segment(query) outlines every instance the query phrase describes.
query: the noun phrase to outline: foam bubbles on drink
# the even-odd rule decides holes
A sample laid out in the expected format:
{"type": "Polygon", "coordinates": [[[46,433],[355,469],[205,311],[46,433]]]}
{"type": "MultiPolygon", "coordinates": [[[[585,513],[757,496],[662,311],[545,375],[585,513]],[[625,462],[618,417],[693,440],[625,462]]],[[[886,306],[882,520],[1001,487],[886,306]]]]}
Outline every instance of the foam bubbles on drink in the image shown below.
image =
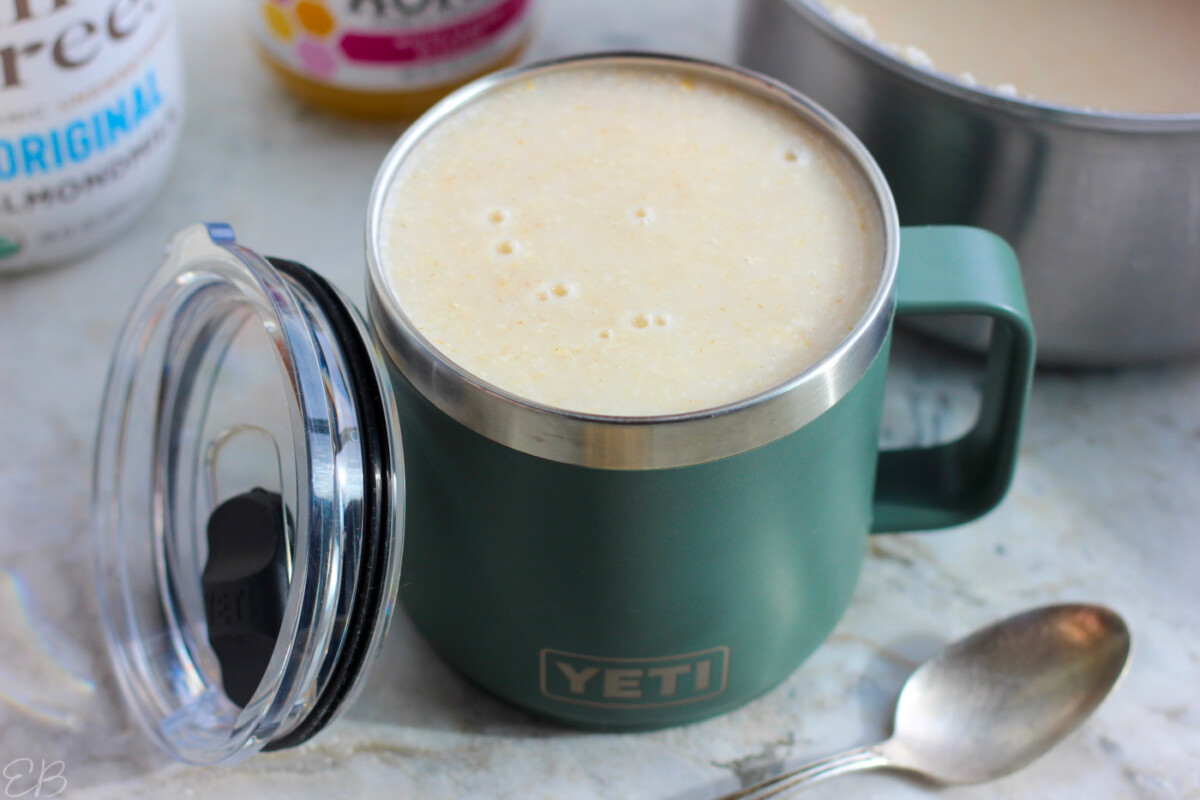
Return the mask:
{"type": "Polygon", "coordinates": [[[540,302],[544,302],[553,299],[563,299],[568,298],[576,294],[578,290],[577,285],[566,281],[559,281],[548,286],[543,286],[536,291],[534,296],[540,302]]]}
{"type": "Polygon", "coordinates": [[[813,154],[811,150],[805,146],[800,144],[794,144],[785,148],[782,153],[782,158],[784,161],[797,166],[807,166],[813,162],[813,154]]]}
{"type": "Polygon", "coordinates": [[[635,314],[630,318],[630,324],[635,328],[641,330],[649,329],[653,327],[666,328],[670,323],[670,318],[662,314],[653,314],[644,312],[635,314]]]}
{"type": "Polygon", "coordinates": [[[636,206],[630,212],[630,218],[635,224],[648,225],[653,222],[655,216],[653,210],[644,206],[636,206]]]}

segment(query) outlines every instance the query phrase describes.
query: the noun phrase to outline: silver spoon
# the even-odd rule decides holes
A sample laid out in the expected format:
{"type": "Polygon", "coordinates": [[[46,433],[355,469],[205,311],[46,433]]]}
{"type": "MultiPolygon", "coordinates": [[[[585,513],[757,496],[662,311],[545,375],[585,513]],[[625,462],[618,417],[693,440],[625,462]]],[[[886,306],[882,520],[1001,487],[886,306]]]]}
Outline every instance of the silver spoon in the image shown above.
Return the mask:
{"type": "Polygon", "coordinates": [[[897,703],[893,736],[884,742],[829,757],[723,796],[718,800],[763,800],[845,773],[878,768],[903,769],[944,785],[984,782],[1012,773],[1042,755],[1085,720],[1117,684],[1130,655],[1131,636],[1122,618],[1106,608],[1092,605],[1057,605],[1031,610],[991,625],[945,648],[919,667],[905,683],[897,703]]]}

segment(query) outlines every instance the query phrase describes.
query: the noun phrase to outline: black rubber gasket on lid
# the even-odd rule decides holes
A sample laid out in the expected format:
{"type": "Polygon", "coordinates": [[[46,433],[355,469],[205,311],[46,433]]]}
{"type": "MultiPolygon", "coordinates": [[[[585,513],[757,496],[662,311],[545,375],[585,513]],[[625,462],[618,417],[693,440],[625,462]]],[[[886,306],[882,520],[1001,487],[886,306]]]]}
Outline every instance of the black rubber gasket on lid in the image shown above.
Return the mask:
{"type": "Polygon", "coordinates": [[[344,357],[351,389],[354,393],[361,433],[363,474],[363,532],[357,589],[342,648],[325,687],[306,716],[288,733],[267,743],[263,751],[275,751],[300,745],[321,731],[335,715],[346,699],[360,672],[367,668],[372,637],[380,613],[389,600],[383,596],[387,580],[387,568],[394,543],[388,535],[390,516],[393,512],[389,488],[393,479],[390,439],[383,397],[378,386],[373,361],[350,311],[341,298],[326,280],[302,264],[278,258],[267,258],[274,267],[310,294],[327,318],[344,357]]]}

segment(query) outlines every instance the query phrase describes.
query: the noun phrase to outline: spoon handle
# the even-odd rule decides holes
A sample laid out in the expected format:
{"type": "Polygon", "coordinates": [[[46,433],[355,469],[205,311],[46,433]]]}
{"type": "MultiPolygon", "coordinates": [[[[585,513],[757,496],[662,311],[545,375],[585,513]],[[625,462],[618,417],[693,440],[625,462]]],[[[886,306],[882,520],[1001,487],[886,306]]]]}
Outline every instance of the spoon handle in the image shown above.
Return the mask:
{"type": "Polygon", "coordinates": [[[825,779],[852,772],[873,769],[888,766],[890,762],[879,750],[879,745],[871,745],[827,757],[717,798],[717,800],[766,800],[792,790],[804,787],[825,779]]]}

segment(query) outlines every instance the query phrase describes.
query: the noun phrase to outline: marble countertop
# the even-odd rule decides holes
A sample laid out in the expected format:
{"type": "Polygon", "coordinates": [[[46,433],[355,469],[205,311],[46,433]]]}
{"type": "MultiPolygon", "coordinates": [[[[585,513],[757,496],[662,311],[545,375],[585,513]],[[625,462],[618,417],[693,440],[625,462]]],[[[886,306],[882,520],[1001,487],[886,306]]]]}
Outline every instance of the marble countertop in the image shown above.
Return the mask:
{"type": "MultiPolygon", "coordinates": [[[[376,168],[399,130],[329,119],[300,108],[273,84],[250,52],[234,0],[181,4],[191,93],[185,133],[173,176],[153,208],[111,247],[72,267],[0,280],[0,796],[27,791],[30,766],[46,775],[40,795],[101,798],[540,798],[701,800],[783,762],[813,758],[885,737],[898,688],[914,666],[945,642],[998,617],[1039,604],[1079,600],[1104,602],[1125,615],[1135,635],[1135,657],[1124,683],[1098,714],[1048,756],[1016,775],[987,785],[937,790],[890,773],[852,776],[810,790],[811,798],[1200,798],[1200,363],[1108,371],[1038,373],[1014,488],[1000,508],[977,523],[941,533],[875,537],[853,605],[827,644],[775,691],[731,714],[692,726],[648,734],[596,735],[547,725],[484,696],[445,667],[400,616],[362,698],[333,728],[299,750],[255,757],[233,769],[195,769],[173,764],[151,747],[122,711],[99,631],[88,534],[90,455],[105,369],[121,320],[172,232],[194,221],[224,219],[255,249],[306,261],[358,299],[363,287],[362,225],[366,198],[376,168]]],[[[730,59],[735,11],[731,0],[616,1],[552,0],[530,59],[596,49],[651,49],[730,59]]],[[[889,391],[885,436],[894,441],[930,439],[959,426],[975,395],[974,360],[904,337],[889,391]]]]}

